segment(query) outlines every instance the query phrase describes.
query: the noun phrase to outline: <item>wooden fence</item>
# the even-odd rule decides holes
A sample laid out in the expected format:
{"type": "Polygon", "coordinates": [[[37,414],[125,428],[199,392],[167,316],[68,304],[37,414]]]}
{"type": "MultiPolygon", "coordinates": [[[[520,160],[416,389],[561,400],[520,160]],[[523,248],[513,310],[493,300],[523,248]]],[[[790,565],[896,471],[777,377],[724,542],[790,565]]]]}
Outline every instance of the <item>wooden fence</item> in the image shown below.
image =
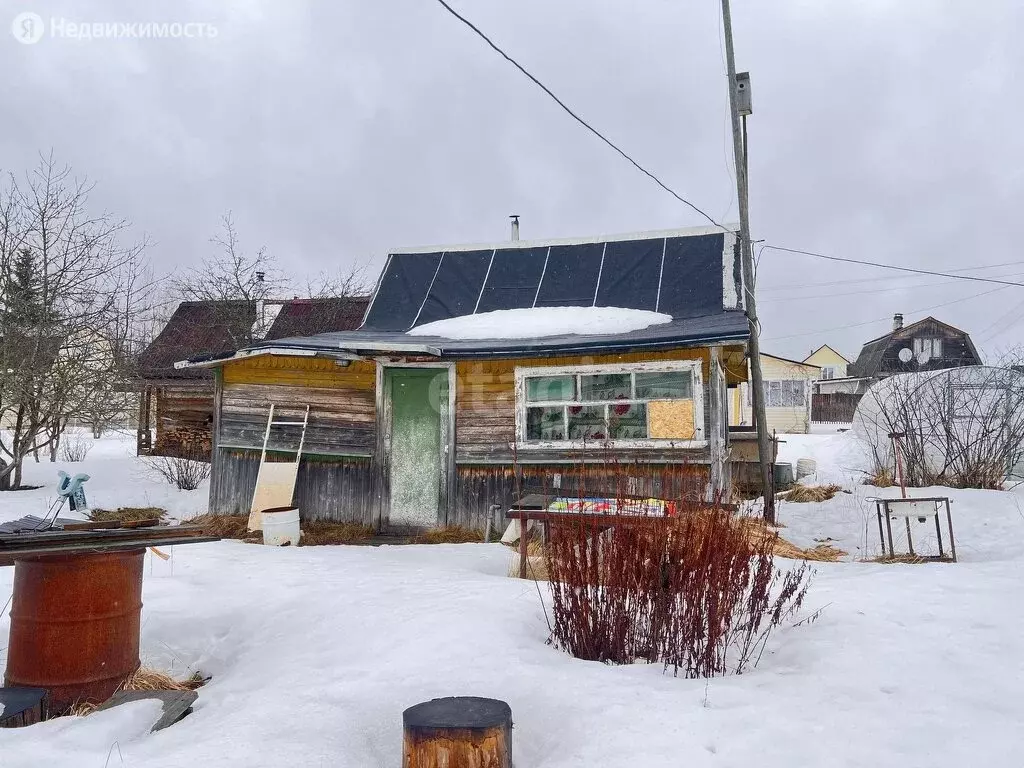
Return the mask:
{"type": "Polygon", "coordinates": [[[838,393],[820,394],[815,393],[812,397],[812,421],[823,423],[848,423],[852,422],[856,408],[863,394],[838,393]]]}

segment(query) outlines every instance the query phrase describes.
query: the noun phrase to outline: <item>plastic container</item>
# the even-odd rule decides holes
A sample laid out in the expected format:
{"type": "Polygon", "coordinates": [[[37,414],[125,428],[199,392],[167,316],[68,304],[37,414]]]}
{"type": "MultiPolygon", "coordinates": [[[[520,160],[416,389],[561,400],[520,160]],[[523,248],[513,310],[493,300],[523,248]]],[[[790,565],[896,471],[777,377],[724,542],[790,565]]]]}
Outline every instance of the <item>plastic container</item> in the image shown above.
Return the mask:
{"type": "Polygon", "coordinates": [[[301,534],[299,509],[295,507],[279,507],[263,510],[261,516],[262,520],[263,540],[264,545],[281,546],[287,545],[296,546],[299,542],[301,534]]]}
{"type": "Polygon", "coordinates": [[[794,471],[792,463],[775,463],[774,468],[774,477],[775,487],[776,491],[789,489],[794,483],[794,471]]]}
{"type": "Polygon", "coordinates": [[[796,480],[798,481],[803,478],[812,475],[816,472],[816,462],[814,459],[806,458],[800,458],[796,464],[796,480]]]}

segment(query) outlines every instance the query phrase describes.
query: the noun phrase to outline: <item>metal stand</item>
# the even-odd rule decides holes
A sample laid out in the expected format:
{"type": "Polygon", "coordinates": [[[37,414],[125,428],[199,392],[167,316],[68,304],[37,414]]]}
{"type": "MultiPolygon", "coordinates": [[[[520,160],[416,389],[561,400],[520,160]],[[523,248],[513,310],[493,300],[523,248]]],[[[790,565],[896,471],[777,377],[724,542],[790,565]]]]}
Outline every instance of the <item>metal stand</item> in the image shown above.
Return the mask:
{"type": "Polygon", "coordinates": [[[888,551],[889,558],[896,558],[892,528],[892,518],[903,518],[906,526],[909,555],[916,557],[912,539],[910,519],[915,517],[920,518],[933,517],[935,522],[939,552],[938,557],[925,557],[920,559],[927,559],[957,562],[954,536],[951,516],[950,501],[948,497],[927,497],[921,498],[875,499],[877,520],[883,556],[888,551]],[[944,505],[949,535],[950,557],[947,558],[944,550],[940,520],[941,510],[944,505]]]}

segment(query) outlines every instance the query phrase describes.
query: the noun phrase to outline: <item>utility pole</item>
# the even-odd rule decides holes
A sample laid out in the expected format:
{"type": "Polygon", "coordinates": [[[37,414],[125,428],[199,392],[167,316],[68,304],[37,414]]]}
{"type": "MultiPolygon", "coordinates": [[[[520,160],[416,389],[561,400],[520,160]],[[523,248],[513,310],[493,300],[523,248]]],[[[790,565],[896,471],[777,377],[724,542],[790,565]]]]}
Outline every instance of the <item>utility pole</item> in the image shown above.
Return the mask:
{"type": "MultiPolygon", "coordinates": [[[[746,114],[750,113],[749,102],[742,119],[739,101],[740,88],[749,89],[749,81],[745,77],[741,86],[737,80],[731,19],[730,0],[722,0],[722,7],[730,106],[740,223],[740,242],[745,294],[744,301],[750,329],[749,347],[751,380],[751,395],[758,440],[758,452],[764,498],[764,519],[770,523],[775,523],[775,505],[771,445],[766,416],[760,354],[759,332],[754,285],[754,268],[749,226],[747,149],[746,144],[746,114]]],[[[748,89],[744,95],[749,98],[748,89]]]]}

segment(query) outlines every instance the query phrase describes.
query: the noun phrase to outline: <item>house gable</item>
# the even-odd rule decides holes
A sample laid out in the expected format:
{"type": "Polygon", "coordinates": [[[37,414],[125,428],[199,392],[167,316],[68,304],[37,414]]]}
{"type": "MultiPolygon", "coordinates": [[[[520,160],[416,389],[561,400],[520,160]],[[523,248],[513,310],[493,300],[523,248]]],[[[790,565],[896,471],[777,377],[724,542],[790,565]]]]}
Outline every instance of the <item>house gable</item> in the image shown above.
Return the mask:
{"type": "Polygon", "coordinates": [[[931,317],[927,317],[865,344],[857,360],[850,369],[850,375],[870,377],[982,364],[981,359],[968,333],[931,317]]]}

